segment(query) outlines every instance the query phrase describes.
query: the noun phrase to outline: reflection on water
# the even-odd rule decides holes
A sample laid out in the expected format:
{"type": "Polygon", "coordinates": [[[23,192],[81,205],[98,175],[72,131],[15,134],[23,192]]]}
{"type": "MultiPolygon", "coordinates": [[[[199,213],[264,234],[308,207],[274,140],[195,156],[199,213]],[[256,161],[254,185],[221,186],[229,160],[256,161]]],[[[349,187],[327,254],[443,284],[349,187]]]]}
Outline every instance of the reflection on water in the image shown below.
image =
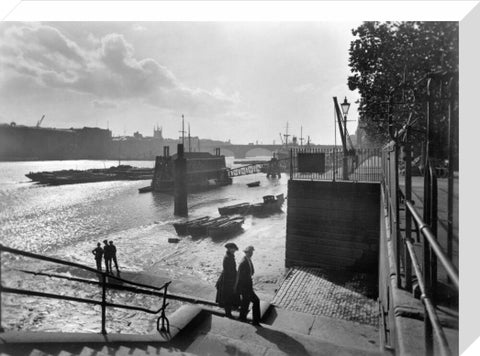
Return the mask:
{"type": "MultiPolygon", "coordinates": [[[[200,239],[182,238],[178,244],[168,244],[168,238],[176,236],[172,223],[181,219],[173,215],[173,195],[158,193],[138,194],[138,188],[148,185],[150,181],[116,181],[57,186],[44,186],[32,183],[24,175],[31,171],[101,168],[117,165],[117,161],[51,161],[47,162],[0,162],[0,242],[7,246],[60,258],[94,267],[92,251],[97,242],[105,239],[114,240],[118,250],[118,258],[121,270],[125,272],[163,275],[175,280],[182,280],[184,284],[172,284],[173,288],[184,289],[191,294],[202,293],[214,284],[220,272],[225,240],[231,240],[241,247],[253,244],[256,248],[254,259],[258,265],[258,281],[278,275],[283,271],[284,258],[285,214],[279,214],[266,218],[246,217],[242,233],[222,239],[204,238],[200,239]]],[[[262,195],[286,193],[287,176],[279,180],[269,180],[262,174],[234,178],[233,185],[203,192],[192,193],[188,198],[189,217],[194,218],[206,215],[218,216],[218,207],[241,202],[262,202],[262,195]],[[247,188],[246,183],[261,180],[261,187],[247,188]]],[[[10,328],[49,329],[53,315],[69,320],[67,330],[87,331],[93,328],[90,307],[76,305],[77,314],[71,321],[67,315],[71,308],[64,308],[70,303],[43,300],[35,309],[29,307],[32,297],[9,296],[5,299],[7,324],[10,328]],[[23,306],[22,312],[17,309],[18,304],[23,306]]],[[[18,269],[58,272],[56,267],[6,254],[1,260],[6,272],[2,274],[2,280],[27,289],[38,287],[55,289],[54,280],[46,278],[40,280],[19,274],[18,269]]],[[[129,312],[119,313],[120,323],[114,327],[126,331],[152,316],[129,312]]],[[[97,289],[69,285],[79,295],[89,296],[99,293],[97,289]]],[[[141,167],[153,167],[153,161],[121,162],[141,167]]],[[[227,164],[232,166],[233,158],[227,158],[227,164]]],[[[149,321],[146,328],[155,327],[149,321]]],[[[146,299],[139,302],[149,304],[146,299]]]]}

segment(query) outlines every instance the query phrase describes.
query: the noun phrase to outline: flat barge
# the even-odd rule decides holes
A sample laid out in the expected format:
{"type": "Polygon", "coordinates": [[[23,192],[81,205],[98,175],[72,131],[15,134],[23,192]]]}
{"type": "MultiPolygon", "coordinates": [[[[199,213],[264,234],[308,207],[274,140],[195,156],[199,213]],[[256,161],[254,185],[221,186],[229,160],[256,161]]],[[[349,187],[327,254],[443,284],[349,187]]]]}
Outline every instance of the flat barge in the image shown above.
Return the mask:
{"type": "Polygon", "coordinates": [[[32,180],[40,184],[53,185],[75,184],[84,183],[108,181],[123,180],[147,180],[153,178],[154,169],[150,168],[138,168],[127,165],[120,165],[115,167],[113,166],[107,169],[72,170],[49,171],[37,172],[31,172],[25,175],[32,180]]]}

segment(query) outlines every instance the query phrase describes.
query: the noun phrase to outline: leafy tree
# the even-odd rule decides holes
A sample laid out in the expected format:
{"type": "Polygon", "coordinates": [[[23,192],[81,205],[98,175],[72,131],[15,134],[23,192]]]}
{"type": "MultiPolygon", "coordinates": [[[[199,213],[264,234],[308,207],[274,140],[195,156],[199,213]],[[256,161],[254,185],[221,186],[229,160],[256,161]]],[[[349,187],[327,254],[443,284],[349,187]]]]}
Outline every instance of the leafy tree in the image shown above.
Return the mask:
{"type": "MultiPolygon", "coordinates": [[[[350,57],[349,63],[352,75],[347,78],[350,90],[358,90],[361,97],[359,108],[359,121],[371,142],[383,143],[389,140],[394,132],[400,130],[408,120],[419,143],[424,141],[426,129],[426,75],[430,73],[439,73],[431,82],[431,120],[434,124],[430,127],[433,137],[435,155],[445,157],[447,115],[446,106],[449,102],[446,98],[450,92],[446,89],[448,84],[457,88],[458,78],[458,22],[365,22],[351,32],[357,38],[351,42],[349,53],[350,57]],[[389,128],[389,114],[393,125],[389,128]],[[452,81],[449,74],[454,73],[452,81]]],[[[454,112],[458,113],[458,90],[454,88],[453,93],[455,105],[454,112]]]]}

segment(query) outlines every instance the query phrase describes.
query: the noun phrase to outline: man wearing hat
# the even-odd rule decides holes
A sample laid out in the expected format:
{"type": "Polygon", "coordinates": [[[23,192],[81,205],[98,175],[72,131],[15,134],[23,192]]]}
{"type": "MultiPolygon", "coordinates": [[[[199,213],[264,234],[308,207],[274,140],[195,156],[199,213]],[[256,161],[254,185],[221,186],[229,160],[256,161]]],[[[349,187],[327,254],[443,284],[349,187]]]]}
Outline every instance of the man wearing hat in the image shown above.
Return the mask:
{"type": "Polygon", "coordinates": [[[91,252],[94,254],[97,268],[98,271],[102,271],[102,259],[104,252],[104,251],[101,246],[101,244],[99,241],[97,244],[97,248],[96,248],[91,252]]]}
{"type": "Polygon", "coordinates": [[[216,301],[219,305],[224,307],[226,316],[229,318],[233,318],[231,312],[233,304],[238,305],[237,297],[235,293],[235,285],[237,274],[235,257],[234,254],[238,249],[237,245],[234,243],[228,243],[224,246],[227,250],[223,260],[223,270],[216,285],[217,289],[216,301]]]}
{"type": "Polygon", "coordinates": [[[103,241],[104,245],[104,257],[106,269],[106,273],[111,273],[111,249],[109,245],[107,240],[105,240],[103,241]]]}
{"type": "Polygon", "coordinates": [[[246,317],[248,313],[248,308],[251,301],[253,305],[253,319],[252,324],[255,325],[260,326],[260,302],[258,296],[254,293],[253,286],[252,277],[254,273],[254,267],[251,259],[253,254],[254,248],[253,246],[249,246],[244,249],[245,255],[238,267],[238,274],[236,286],[236,291],[241,297],[240,315],[239,320],[246,321],[246,317]]]}

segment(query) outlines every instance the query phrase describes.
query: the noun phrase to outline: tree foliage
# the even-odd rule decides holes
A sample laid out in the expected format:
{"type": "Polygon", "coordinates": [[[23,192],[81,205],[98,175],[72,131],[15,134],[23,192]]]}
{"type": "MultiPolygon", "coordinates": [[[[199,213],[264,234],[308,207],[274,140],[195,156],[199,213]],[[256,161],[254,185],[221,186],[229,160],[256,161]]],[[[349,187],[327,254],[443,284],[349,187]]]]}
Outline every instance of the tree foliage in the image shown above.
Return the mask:
{"type": "MultiPolygon", "coordinates": [[[[348,77],[348,85],[351,91],[357,89],[361,97],[359,108],[359,121],[370,141],[384,142],[390,139],[387,114],[391,114],[392,131],[398,130],[411,118],[417,137],[421,138],[425,134],[426,78],[427,73],[454,73],[453,81],[458,82],[458,22],[365,22],[351,32],[357,38],[351,42],[349,63],[352,75],[348,77]]],[[[432,95],[431,116],[435,123],[431,128],[438,147],[443,146],[446,121],[445,102],[448,102],[446,86],[449,76],[438,76],[438,80],[431,82],[432,95]]],[[[458,97],[456,89],[453,96],[458,97]]]]}

